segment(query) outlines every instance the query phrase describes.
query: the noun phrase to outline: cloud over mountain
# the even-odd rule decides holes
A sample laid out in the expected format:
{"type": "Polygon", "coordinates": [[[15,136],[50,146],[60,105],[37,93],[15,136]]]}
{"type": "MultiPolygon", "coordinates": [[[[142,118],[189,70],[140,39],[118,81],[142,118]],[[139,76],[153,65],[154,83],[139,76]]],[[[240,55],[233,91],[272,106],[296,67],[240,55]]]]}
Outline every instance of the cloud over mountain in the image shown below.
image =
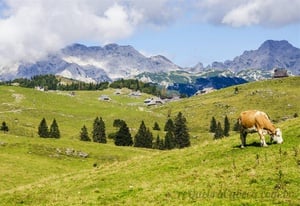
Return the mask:
{"type": "Polygon", "coordinates": [[[283,0],[236,0],[232,1],[212,0],[147,0],[143,1],[137,0],[119,0],[115,1],[107,0],[65,0],[55,1],[33,0],[1,0],[0,5],[0,61],[3,70],[3,65],[9,65],[21,61],[35,61],[45,56],[50,52],[56,51],[75,42],[96,42],[100,45],[117,41],[132,36],[137,31],[150,25],[154,25],[159,27],[171,24],[179,20],[188,21],[197,18],[204,22],[223,24],[231,26],[263,25],[276,26],[282,26],[300,21],[300,0],[290,0],[288,3],[283,0]]]}

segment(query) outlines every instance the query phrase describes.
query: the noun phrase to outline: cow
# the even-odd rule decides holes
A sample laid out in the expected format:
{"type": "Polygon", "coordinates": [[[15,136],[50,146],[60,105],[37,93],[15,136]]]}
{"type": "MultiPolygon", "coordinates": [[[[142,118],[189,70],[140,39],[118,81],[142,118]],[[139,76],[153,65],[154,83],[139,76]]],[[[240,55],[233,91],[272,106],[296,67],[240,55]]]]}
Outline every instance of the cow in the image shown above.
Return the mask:
{"type": "Polygon", "coordinates": [[[244,148],[246,145],[246,137],[248,133],[251,133],[258,132],[258,133],[260,137],[261,146],[266,147],[267,145],[265,141],[264,134],[268,133],[269,135],[270,133],[271,140],[271,144],[273,140],[279,144],[283,143],[283,141],[282,134],[280,129],[275,127],[270,120],[267,114],[264,112],[256,110],[247,110],[249,111],[244,111],[240,113],[238,120],[238,121],[240,128],[241,148],[244,148]]]}

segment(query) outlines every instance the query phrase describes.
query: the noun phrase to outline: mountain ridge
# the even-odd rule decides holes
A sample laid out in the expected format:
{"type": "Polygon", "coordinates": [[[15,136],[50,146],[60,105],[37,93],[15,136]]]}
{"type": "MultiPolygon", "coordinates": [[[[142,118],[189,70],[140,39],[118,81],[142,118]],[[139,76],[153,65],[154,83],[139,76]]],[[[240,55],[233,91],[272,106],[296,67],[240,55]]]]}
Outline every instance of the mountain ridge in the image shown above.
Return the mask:
{"type": "Polygon", "coordinates": [[[121,78],[135,78],[139,75],[145,73],[153,74],[158,73],[168,73],[176,71],[185,71],[193,74],[196,76],[201,76],[211,70],[222,71],[230,70],[236,77],[245,78],[249,81],[257,80],[271,77],[274,68],[283,68],[288,70],[292,75],[300,75],[300,49],[295,47],[286,40],[277,41],[273,40],[266,40],[257,50],[247,50],[232,60],[227,60],[223,62],[214,62],[206,67],[200,62],[193,67],[186,68],[180,67],[164,56],[159,55],[147,57],[142,54],[133,47],[129,45],[108,44],[104,46],[87,46],[79,43],[75,43],[64,48],[57,52],[50,54],[45,58],[33,63],[24,63],[20,64],[17,70],[0,73],[0,80],[10,80],[14,78],[30,78],[35,75],[54,74],[86,82],[97,82],[110,81],[121,78]]]}

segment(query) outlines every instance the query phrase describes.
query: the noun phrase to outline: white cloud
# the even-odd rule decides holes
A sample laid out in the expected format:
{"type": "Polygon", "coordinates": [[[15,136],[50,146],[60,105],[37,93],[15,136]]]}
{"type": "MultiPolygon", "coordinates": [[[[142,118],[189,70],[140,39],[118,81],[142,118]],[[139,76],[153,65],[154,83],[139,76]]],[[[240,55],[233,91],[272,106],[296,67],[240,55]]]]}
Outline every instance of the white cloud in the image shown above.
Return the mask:
{"type": "Polygon", "coordinates": [[[133,33],[136,27],[143,18],[139,12],[123,6],[117,3],[110,4],[109,1],[88,1],[75,0],[55,1],[32,0],[20,1],[6,1],[7,9],[1,11],[4,18],[0,19],[0,64],[23,60],[34,60],[43,56],[47,53],[58,49],[66,45],[82,40],[92,40],[101,43],[110,42],[127,37],[133,33]]]}
{"type": "Polygon", "coordinates": [[[200,12],[199,17],[203,20],[216,23],[229,25],[235,27],[255,25],[260,25],[274,27],[278,27],[296,23],[300,23],[300,0],[288,0],[290,1],[282,0],[234,0],[230,1],[220,0],[195,0],[193,5],[196,5],[196,9],[200,12]]]}
{"type": "Polygon", "coordinates": [[[273,26],[281,26],[294,23],[299,23],[300,19],[300,0],[233,0],[229,1],[221,0],[116,0],[51,0],[47,1],[43,0],[0,0],[0,65],[17,62],[21,60],[26,61],[35,60],[42,57],[48,53],[59,49],[69,44],[80,41],[98,42],[100,44],[117,41],[129,37],[141,26],[147,24],[159,26],[164,26],[174,22],[180,18],[188,16],[196,16],[203,21],[220,24],[225,24],[231,26],[247,26],[255,24],[273,26]]]}

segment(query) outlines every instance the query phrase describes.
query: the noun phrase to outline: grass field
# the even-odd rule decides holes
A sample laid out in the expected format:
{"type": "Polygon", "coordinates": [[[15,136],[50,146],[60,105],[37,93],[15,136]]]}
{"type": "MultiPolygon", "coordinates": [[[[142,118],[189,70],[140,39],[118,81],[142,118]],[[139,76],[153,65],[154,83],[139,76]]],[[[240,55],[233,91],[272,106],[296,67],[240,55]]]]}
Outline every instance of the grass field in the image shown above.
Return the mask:
{"type": "MultiPolygon", "coordinates": [[[[121,95],[115,95],[113,90],[81,92],[76,92],[75,96],[70,96],[68,92],[43,92],[17,87],[0,86],[0,122],[5,121],[11,130],[7,133],[0,133],[0,205],[221,205],[299,205],[300,199],[300,117],[294,118],[300,111],[300,77],[255,82],[238,86],[240,92],[234,95],[234,86],[205,95],[193,97],[155,107],[146,107],[142,101],[149,96],[133,97],[128,96],[130,91],[123,90],[121,95]],[[79,141],[79,132],[84,123],[90,132],[95,116],[101,116],[106,124],[107,134],[115,131],[112,125],[114,119],[124,119],[131,129],[133,136],[143,119],[147,127],[152,127],[156,120],[162,128],[169,112],[173,118],[181,110],[187,119],[191,135],[192,147],[167,151],[114,146],[111,140],[106,144],[79,141]],[[282,129],[284,141],[282,145],[273,144],[266,148],[260,148],[258,134],[250,134],[247,140],[248,147],[240,149],[239,133],[230,132],[230,137],[215,141],[208,132],[211,116],[222,122],[226,114],[233,125],[240,111],[246,109],[260,109],[268,113],[275,124],[282,129]],[[57,120],[62,135],[61,139],[45,139],[37,137],[37,127],[44,116],[49,126],[53,118],[57,120]],[[109,102],[98,101],[98,97],[103,94],[109,95],[113,99],[109,102]],[[89,158],[82,158],[77,155],[81,151],[89,154],[89,158]]],[[[164,132],[159,132],[162,138],[164,132]]]]}

